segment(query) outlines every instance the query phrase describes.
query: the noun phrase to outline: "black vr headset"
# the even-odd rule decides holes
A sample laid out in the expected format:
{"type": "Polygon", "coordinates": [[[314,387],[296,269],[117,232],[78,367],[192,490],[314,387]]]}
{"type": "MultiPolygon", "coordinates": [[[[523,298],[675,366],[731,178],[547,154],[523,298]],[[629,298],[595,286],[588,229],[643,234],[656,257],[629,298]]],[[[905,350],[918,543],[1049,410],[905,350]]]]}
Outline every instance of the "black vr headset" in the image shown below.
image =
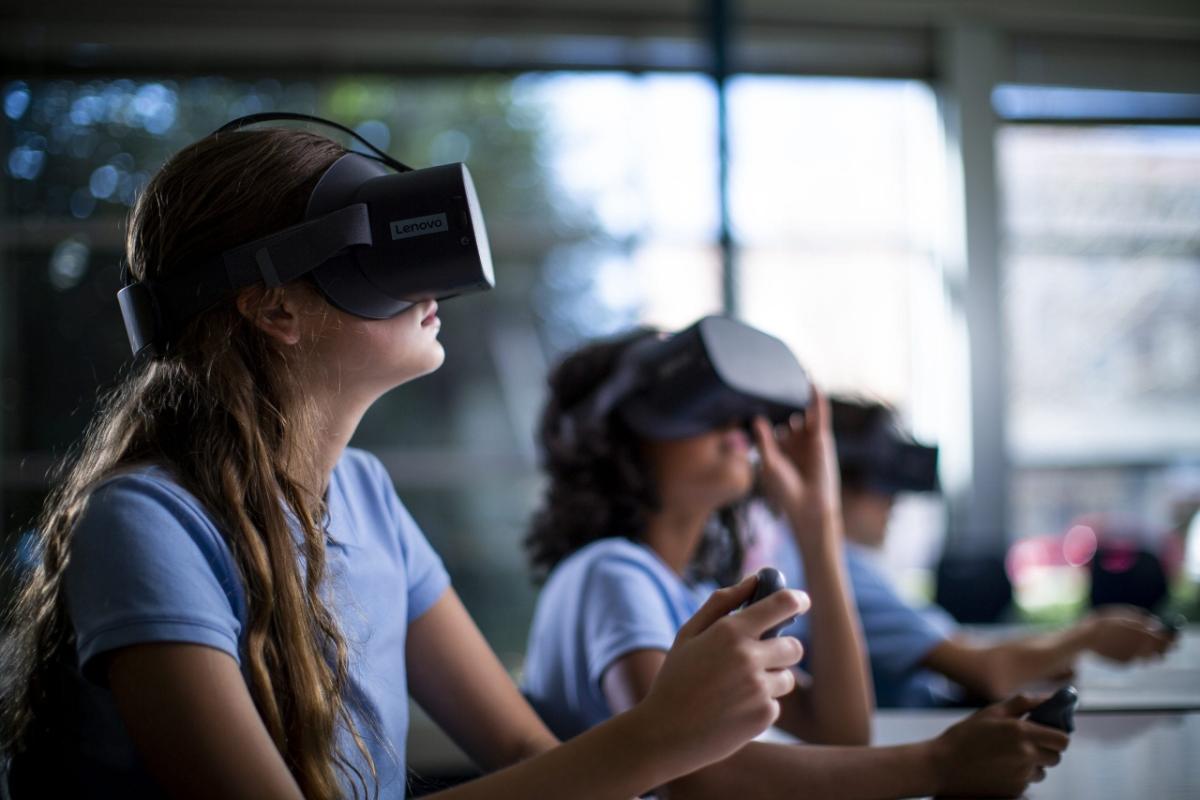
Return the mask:
{"type": "Polygon", "coordinates": [[[379,150],[354,131],[334,122],[303,114],[265,113],[235,119],[218,130],[217,134],[266,121],[298,120],[330,126],[354,136],[374,154],[350,152],[337,159],[322,175],[310,195],[303,223],[239,246],[163,279],[133,282],[126,268],[118,299],[134,355],[158,355],[181,330],[185,322],[235,290],[261,282],[272,288],[308,275],[328,301],[345,312],[368,319],[390,319],[422,299],[442,299],[495,286],[487,235],[474,186],[466,164],[458,163],[413,170],[379,150]]]}
{"type": "Polygon", "coordinates": [[[635,433],[650,439],[675,439],[703,434],[733,422],[746,423],[759,414],[778,424],[794,414],[806,411],[813,393],[807,375],[787,346],[772,336],[729,318],[711,316],[674,335],[664,337],[650,336],[634,343],[621,355],[611,376],[582,403],[573,423],[586,427],[597,426],[614,411],[635,433]]]}
{"type": "Polygon", "coordinates": [[[883,405],[834,400],[832,404],[834,433],[840,468],[845,476],[853,475],[855,483],[866,489],[890,495],[902,492],[930,492],[938,490],[938,447],[919,444],[898,426],[891,410],[883,405]]]}

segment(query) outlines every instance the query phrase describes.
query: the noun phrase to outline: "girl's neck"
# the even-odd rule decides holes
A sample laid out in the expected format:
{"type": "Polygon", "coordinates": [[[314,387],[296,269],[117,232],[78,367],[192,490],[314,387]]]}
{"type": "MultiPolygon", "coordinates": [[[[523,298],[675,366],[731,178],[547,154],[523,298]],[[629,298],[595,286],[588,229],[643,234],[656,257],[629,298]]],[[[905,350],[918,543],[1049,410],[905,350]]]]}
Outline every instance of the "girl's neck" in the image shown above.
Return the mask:
{"type": "Polygon", "coordinates": [[[650,515],[647,522],[644,540],[674,572],[682,576],[691,562],[702,539],[706,524],[715,510],[703,507],[682,505],[675,507],[666,507],[650,515]]]}
{"type": "Polygon", "coordinates": [[[315,472],[309,479],[320,495],[326,496],[332,473],[371,402],[367,401],[353,402],[349,397],[335,395],[316,398],[324,424],[320,435],[307,455],[310,466],[315,472]]]}

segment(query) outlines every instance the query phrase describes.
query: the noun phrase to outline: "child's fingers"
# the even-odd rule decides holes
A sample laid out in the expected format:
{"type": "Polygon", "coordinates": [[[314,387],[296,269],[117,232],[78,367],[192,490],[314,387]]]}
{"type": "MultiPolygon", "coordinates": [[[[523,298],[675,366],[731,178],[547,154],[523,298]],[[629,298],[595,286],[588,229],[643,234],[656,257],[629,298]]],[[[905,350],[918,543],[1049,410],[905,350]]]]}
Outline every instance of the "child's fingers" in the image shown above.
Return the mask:
{"type": "Polygon", "coordinates": [[[1001,715],[1016,718],[1030,711],[1049,698],[1050,694],[1041,694],[1035,695],[1023,693],[1019,693],[1011,696],[1002,702],[990,707],[1001,715]]]}
{"type": "Polygon", "coordinates": [[[826,426],[830,413],[828,399],[818,386],[812,384],[812,398],[806,416],[806,429],[810,431],[820,431],[826,426]]]}
{"type": "Polygon", "coordinates": [[[800,662],[804,655],[804,648],[802,643],[793,636],[780,636],[762,640],[755,644],[755,655],[758,662],[763,668],[770,670],[784,670],[800,662]]]}
{"type": "Polygon", "coordinates": [[[750,575],[737,584],[714,592],[694,615],[678,630],[677,641],[687,640],[701,634],[713,624],[748,601],[753,594],[757,581],[756,575],[750,575]]]}
{"type": "Polygon", "coordinates": [[[811,604],[807,594],[797,590],[781,590],[748,607],[733,618],[734,624],[745,634],[758,638],[769,629],[784,622],[790,618],[806,612],[811,604]]]}
{"type": "Polygon", "coordinates": [[[1070,736],[1066,733],[1057,729],[1037,723],[1026,721],[1024,725],[1024,732],[1031,742],[1040,749],[1060,753],[1066,750],[1070,741],[1070,736]]]}
{"type": "Polygon", "coordinates": [[[789,694],[795,689],[796,683],[796,678],[794,673],[789,669],[784,668],[780,669],[771,670],[766,673],[766,686],[771,697],[778,698],[789,694]]]}

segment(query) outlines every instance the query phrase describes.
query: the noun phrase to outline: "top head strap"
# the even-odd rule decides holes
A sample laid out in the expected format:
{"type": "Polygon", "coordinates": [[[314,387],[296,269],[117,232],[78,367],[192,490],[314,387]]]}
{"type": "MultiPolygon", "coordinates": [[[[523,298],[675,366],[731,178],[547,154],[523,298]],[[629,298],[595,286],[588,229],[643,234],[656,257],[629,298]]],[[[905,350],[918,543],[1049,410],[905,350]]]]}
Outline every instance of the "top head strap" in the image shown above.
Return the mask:
{"type": "Polygon", "coordinates": [[[369,149],[372,153],[360,153],[360,155],[379,161],[399,172],[410,172],[414,169],[395,159],[376,146],[356,131],[337,122],[312,115],[293,112],[263,112],[237,118],[223,125],[214,132],[218,134],[247,127],[265,122],[276,121],[300,121],[322,125],[342,131],[355,139],[369,149]]]}

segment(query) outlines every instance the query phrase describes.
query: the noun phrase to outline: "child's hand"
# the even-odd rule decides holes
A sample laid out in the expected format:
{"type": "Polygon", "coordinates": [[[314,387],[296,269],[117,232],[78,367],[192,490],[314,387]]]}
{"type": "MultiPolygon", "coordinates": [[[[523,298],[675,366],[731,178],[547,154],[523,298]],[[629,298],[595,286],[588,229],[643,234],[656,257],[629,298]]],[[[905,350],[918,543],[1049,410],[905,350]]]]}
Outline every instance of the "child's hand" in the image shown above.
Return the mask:
{"type": "Polygon", "coordinates": [[[761,460],[761,477],[762,487],[768,501],[776,510],[786,514],[801,547],[813,537],[839,533],[841,529],[840,483],[836,453],[831,428],[828,400],[814,387],[814,399],[802,423],[795,420],[773,431],[766,419],[759,417],[754,420],[754,436],[761,460]]]}
{"type": "Polygon", "coordinates": [[[794,591],[779,591],[738,613],[730,614],[752,596],[756,579],[752,575],[735,586],[714,592],[704,606],[681,628],[646,698],[635,710],[644,715],[644,722],[678,745],[677,757],[681,775],[730,755],[771,725],[780,713],[778,698],[792,692],[796,679],[790,667],[799,661],[804,651],[799,641],[789,636],[760,640],[764,631],[808,609],[808,595],[794,591]]]}
{"type": "Polygon", "coordinates": [[[1094,611],[1080,623],[1084,631],[1084,641],[1088,649],[1109,660],[1124,663],[1163,655],[1174,644],[1174,639],[1156,618],[1138,609],[1125,606],[1114,606],[1094,611]]]}
{"type": "Polygon", "coordinates": [[[1047,768],[1057,765],[1069,742],[1068,733],[1020,718],[1046,698],[1016,695],[1003,702],[984,708],[949,728],[931,743],[934,752],[940,795],[991,796],[1013,797],[1021,795],[1029,783],[1043,780],[1047,768]]]}

